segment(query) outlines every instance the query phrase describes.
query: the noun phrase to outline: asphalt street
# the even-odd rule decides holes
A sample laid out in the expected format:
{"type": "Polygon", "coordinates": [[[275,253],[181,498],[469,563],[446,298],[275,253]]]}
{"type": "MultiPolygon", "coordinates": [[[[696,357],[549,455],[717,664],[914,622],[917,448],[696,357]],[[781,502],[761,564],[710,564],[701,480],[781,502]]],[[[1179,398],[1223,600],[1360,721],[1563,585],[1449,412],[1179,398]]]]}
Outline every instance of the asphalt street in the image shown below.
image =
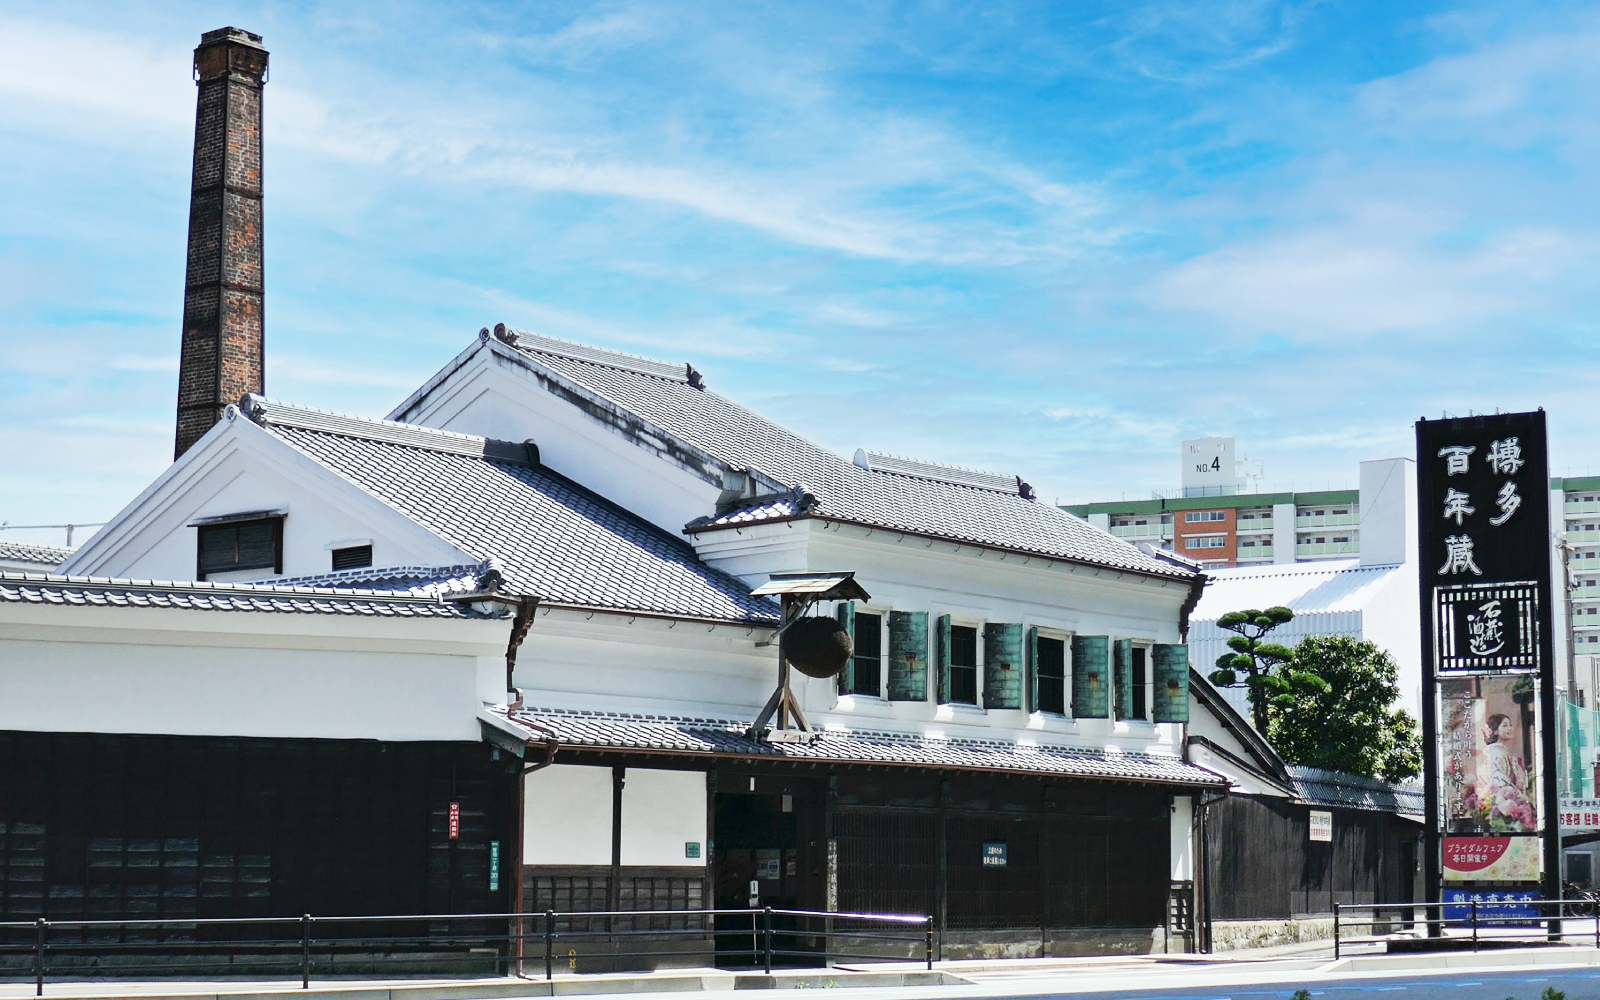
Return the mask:
{"type": "MultiPolygon", "coordinates": [[[[1094,993],[1095,1000],[1289,1000],[1300,987],[1319,1000],[1364,1000],[1379,993],[1389,1000],[1538,1000],[1545,989],[1552,988],[1566,995],[1566,1000],[1597,1000],[1600,996],[1600,970],[1554,969],[1546,971],[1481,972],[1419,976],[1414,974],[1385,978],[1324,979],[1310,975],[1304,984],[1285,983],[1234,987],[1205,986],[1182,989],[1138,989],[1094,993]]],[[[1029,993],[1030,1000],[1038,1000],[1040,994],[1029,993]]],[[[1058,994],[1082,998],[1085,994],[1058,994]]]]}

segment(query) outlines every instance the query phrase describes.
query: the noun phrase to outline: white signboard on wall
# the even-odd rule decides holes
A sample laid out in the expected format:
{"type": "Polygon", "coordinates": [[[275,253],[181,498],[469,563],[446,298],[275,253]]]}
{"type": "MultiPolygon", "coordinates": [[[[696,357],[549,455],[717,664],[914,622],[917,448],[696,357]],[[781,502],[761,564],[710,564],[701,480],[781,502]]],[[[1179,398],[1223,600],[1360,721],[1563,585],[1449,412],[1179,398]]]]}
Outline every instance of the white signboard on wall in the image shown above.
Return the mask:
{"type": "Polygon", "coordinates": [[[1237,491],[1240,484],[1236,461],[1235,438],[1212,437],[1182,442],[1182,485],[1186,496],[1229,495],[1237,491]]]}
{"type": "Polygon", "coordinates": [[[1333,816],[1331,812],[1326,811],[1310,810],[1309,815],[1309,840],[1313,842],[1333,842],[1333,816]]]}

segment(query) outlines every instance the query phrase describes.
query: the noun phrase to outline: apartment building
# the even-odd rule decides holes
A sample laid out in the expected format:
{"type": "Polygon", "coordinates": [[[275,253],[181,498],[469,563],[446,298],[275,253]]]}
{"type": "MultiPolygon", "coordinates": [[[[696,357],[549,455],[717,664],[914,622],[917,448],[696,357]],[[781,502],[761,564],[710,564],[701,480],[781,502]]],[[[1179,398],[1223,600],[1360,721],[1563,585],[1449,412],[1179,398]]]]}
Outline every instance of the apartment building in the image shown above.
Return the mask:
{"type": "MultiPolygon", "coordinates": [[[[1237,474],[1229,482],[1194,484],[1187,481],[1197,475],[1190,467],[1209,463],[1192,461],[1195,442],[1184,442],[1186,484],[1179,490],[1154,494],[1150,499],[1066,505],[1064,509],[1123,539],[1177,552],[1213,568],[1362,558],[1363,533],[1389,539],[1401,530],[1406,511],[1407,475],[1403,458],[1361,462],[1359,489],[1266,493],[1248,492],[1249,480],[1237,474]]],[[[1232,439],[1203,439],[1228,443],[1226,449],[1214,448],[1212,462],[1232,461],[1232,439]]],[[[1599,614],[1594,621],[1600,636],[1599,614]]]]}
{"type": "Polygon", "coordinates": [[[1560,643],[1569,642],[1572,656],[1571,701],[1585,708],[1595,708],[1600,700],[1600,477],[1553,477],[1550,482],[1552,522],[1563,535],[1556,538],[1552,579],[1557,581],[1557,603],[1554,611],[1557,624],[1558,664],[1562,662],[1560,643]],[[1565,579],[1570,603],[1563,602],[1559,580],[1565,579]]]}

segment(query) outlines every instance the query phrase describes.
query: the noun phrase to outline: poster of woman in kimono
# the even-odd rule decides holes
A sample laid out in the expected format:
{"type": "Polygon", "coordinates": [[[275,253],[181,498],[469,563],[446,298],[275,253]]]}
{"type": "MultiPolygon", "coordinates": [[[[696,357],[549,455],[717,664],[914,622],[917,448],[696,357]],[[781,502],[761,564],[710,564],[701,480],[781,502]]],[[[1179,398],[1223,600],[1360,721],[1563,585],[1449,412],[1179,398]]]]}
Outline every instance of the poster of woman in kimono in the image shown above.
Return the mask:
{"type": "Polygon", "coordinates": [[[1444,742],[1443,794],[1447,833],[1491,835],[1539,832],[1535,769],[1529,766],[1536,758],[1535,689],[1533,677],[1514,675],[1451,678],[1441,681],[1441,737],[1444,742]]]}

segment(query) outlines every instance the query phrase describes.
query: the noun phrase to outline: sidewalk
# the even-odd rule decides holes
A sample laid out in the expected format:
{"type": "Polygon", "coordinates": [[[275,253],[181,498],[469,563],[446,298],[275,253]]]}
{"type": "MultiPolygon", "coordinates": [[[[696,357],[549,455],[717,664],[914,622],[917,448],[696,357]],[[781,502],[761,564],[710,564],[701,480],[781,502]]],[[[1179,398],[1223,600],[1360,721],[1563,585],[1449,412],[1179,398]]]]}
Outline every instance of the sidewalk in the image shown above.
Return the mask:
{"type": "MultiPolygon", "coordinates": [[[[396,1000],[505,1000],[509,998],[679,992],[719,993],[757,989],[828,989],[861,992],[869,1000],[897,1000],[901,997],[974,998],[1281,985],[1289,989],[1325,982],[1450,974],[1474,970],[1502,972],[1600,966],[1600,948],[1563,946],[1492,951],[1389,955],[1375,952],[1330,960],[1331,942],[1315,943],[1216,955],[1170,955],[956,961],[936,963],[931,973],[919,963],[852,965],[826,970],[782,970],[771,973],[684,968],[651,973],[599,974],[558,974],[553,980],[492,978],[470,979],[314,981],[306,991],[294,980],[137,982],[111,979],[46,983],[44,997],[70,1000],[396,1000]]],[[[35,995],[33,982],[0,983],[0,1000],[21,1000],[35,995]]]]}

